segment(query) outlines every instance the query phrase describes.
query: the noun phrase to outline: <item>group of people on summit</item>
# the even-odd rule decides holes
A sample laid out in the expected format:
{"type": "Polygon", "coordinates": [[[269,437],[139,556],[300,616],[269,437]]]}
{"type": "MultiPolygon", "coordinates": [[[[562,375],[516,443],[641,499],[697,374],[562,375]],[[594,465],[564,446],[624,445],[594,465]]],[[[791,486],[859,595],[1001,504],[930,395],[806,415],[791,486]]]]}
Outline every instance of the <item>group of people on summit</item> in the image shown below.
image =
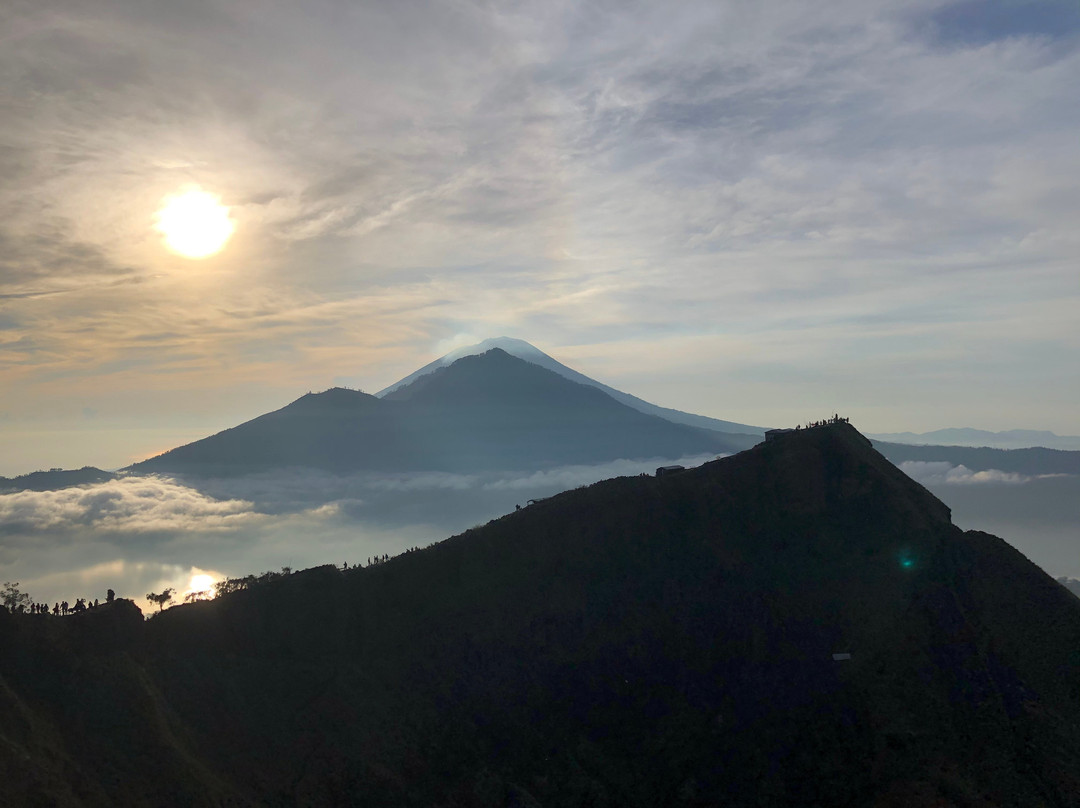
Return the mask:
{"type": "MultiPolygon", "coordinates": [[[[62,616],[81,613],[100,606],[100,602],[96,598],[91,602],[89,598],[78,598],[72,605],[66,600],[56,603],[50,608],[47,603],[32,602],[28,605],[20,604],[14,608],[16,612],[26,611],[31,614],[62,616]]],[[[106,602],[112,602],[115,598],[114,590],[108,589],[106,598],[106,602]]]]}
{"type": "Polygon", "coordinates": [[[839,416],[838,414],[834,414],[831,418],[825,420],[808,422],[805,426],[796,426],[797,430],[804,428],[813,428],[838,423],[849,423],[849,418],[839,416]]]}

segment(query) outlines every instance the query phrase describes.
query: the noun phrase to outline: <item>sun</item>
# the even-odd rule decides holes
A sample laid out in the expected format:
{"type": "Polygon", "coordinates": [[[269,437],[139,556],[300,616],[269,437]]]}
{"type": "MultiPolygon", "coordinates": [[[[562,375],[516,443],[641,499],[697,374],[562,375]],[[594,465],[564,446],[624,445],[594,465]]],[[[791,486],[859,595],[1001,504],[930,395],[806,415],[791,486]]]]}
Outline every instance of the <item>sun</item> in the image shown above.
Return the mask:
{"type": "Polygon", "coordinates": [[[192,576],[189,585],[189,592],[208,592],[216,583],[213,577],[207,574],[199,573],[192,576]]]}
{"type": "Polygon", "coordinates": [[[229,217],[230,208],[221,204],[219,197],[196,187],[181,193],[166,196],[161,207],[156,214],[155,228],[164,235],[165,243],[170,250],[182,256],[192,259],[202,259],[215,254],[223,248],[235,230],[235,224],[229,217]]]}

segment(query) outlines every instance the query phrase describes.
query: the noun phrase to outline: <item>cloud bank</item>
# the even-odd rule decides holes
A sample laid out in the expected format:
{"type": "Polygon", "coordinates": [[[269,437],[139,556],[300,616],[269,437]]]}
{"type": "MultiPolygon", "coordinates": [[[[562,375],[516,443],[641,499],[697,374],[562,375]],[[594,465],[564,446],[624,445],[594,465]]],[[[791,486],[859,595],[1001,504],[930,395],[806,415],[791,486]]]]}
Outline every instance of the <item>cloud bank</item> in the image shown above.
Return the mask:
{"type": "Polygon", "coordinates": [[[93,530],[123,533],[151,533],[188,530],[207,532],[222,532],[239,529],[261,518],[251,510],[252,504],[241,500],[216,500],[166,477],[127,477],[92,486],[39,492],[26,491],[0,496],[0,535],[22,532],[63,531],[84,528],[93,530]]]}
{"type": "Polygon", "coordinates": [[[993,469],[974,471],[963,465],[954,465],[946,461],[905,461],[898,466],[913,479],[924,485],[980,485],[987,484],[1010,485],[1020,485],[1045,475],[1041,475],[1034,477],[1013,472],[1009,472],[993,469]]]}
{"type": "Polygon", "coordinates": [[[355,565],[377,555],[398,553],[410,547],[424,546],[513,510],[515,505],[614,476],[653,472],[656,466],[673,462],[691,466],[714,458],[710,455],[678,459],[621,460],[592,466],[572,466],[537,472],[511,472],[461,475],[441,473],[335,475],[298,471],[198,481],[161,476],[129,476],[96,485],[41,492],[24,491],[0,496],[0,560],[5,580],[19,581],[36,599],[53,602],[84,597],[103,599],[108,587],[148,608],[142,595],[170,586],[184,594],[196,574],[209,574],[217,580],[289,566],[296,569],[327,563],[355,565]]]}

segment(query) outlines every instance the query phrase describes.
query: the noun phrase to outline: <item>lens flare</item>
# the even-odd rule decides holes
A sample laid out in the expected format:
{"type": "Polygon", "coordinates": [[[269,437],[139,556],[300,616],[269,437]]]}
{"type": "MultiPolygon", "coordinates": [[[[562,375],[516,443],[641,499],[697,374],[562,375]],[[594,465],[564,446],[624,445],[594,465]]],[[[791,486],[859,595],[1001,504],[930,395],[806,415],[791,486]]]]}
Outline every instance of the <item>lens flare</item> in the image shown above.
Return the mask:
{"type": "Polygon", "coordinates": [[[221,204],[220,197],[195,187],[185,192],[164,197],[162,208],[156,212],[155,228],[163,234],[166,246],[172,251],[182,256],[193,259],[202,259],[217,253],[223,248],[235,230],[235,223],[229,218],[230,208],[221,204]]]}

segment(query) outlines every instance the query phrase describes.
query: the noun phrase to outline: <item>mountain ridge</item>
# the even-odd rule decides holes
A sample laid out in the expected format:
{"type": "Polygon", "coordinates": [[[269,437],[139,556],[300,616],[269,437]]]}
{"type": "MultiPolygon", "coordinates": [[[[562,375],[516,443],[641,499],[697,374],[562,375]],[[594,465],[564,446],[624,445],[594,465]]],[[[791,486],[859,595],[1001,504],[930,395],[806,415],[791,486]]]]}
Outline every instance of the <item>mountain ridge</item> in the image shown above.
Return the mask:
{"type": "Polygon", "coordinates": [[[20,653],[0,656],[0,733],[10,743],[0,755],[0,794],[11,801],[75,804],[541,806],[933,806],[1080,805],[1080,664],[1080,601],[998,538],[952,526],[947,507],[876,452],[852,426],[835,424],[799,431],[673,476],[617,478],[555,496],[418,551],[363,569],[315,568],[212,601],[172,609],[144,624],[130,621],[126,606],[73,619],[0,614],[0,640],[20,653]]]}

